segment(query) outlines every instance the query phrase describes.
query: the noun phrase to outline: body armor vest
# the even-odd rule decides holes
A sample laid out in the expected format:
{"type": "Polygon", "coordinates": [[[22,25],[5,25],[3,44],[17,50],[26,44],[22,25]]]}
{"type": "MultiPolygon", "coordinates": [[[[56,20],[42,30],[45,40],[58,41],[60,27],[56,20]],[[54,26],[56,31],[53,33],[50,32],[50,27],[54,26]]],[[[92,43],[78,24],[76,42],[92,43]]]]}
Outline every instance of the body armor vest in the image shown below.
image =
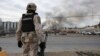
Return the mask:
{"type": "Polygon", "coordinates": [[[22,29],[21,27],[22,32],[26,32],[35,31],[35,27],[33,19],[34,19],[34,15],[38,14],[36,13],[32,14],[34,13],[29,13],[27,14],[23,14],[22,19],[22,29]]]}

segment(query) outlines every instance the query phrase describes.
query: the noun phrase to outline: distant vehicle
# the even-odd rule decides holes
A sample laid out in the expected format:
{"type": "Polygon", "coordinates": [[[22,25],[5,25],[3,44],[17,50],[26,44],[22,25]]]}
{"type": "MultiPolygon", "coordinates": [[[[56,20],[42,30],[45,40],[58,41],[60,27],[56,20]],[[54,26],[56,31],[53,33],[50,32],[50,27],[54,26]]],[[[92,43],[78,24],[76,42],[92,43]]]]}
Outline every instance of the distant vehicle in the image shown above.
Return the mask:
{"type": "Polygon", "coordinates": [[[100,35],[100,31],[98,32],[83,32],[80,34],[87,35],[100,35]]]}
{"type": "Polygon", "coordinates": [[[59,32],[59,35],[67,35],[67,32],[59,32]]]}
{"type": "Polygon", "coordinates": [[[91,35],[96,35],[96,33],[95,32],[91,32],[91,35]]]}
{"type": "Polygon", "coordinates": [[[100,32],[95,32],[96,35],[100,35],[100,32]]]}
{"type": "Polygon", "coordinates": [[[91,35],[91,32],[82,32],[83,35],[91,35]]]}

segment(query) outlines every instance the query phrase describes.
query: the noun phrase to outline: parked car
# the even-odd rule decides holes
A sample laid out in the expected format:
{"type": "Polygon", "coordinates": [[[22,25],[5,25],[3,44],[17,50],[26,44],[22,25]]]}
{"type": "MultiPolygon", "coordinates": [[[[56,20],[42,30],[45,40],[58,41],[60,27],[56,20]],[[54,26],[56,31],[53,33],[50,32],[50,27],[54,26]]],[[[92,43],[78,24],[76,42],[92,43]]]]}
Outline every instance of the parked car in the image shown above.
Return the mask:
{"type": "Polygon", "coordinates": [[[96,35],[100,35],[100,32],[95,32],[96,35]]]}
{"type": "Polygon", "coordinates": [[[59,32],[59,35],[67,35],[67,32],[59,32]]]}
{"type": "Polygon", "coordinates": [[[96,35],[96,33],[95,32],[91,32],[91,35],[96,35]]]}
{"type": "Polygon", "coordinates": [[[82,32],[83,35],[91,35],[91,32],[82,32]]]}

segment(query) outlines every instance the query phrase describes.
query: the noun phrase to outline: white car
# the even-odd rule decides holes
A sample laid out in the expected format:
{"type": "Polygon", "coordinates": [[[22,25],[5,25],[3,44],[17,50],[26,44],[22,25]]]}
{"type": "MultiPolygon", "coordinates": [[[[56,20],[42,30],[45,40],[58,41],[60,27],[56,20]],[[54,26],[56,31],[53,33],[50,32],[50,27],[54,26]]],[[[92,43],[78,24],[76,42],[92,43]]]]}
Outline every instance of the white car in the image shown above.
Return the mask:
{"type": "Polygon", "coordinates": [[[100,35],[100,32],[95,32],[96,35],[100,35]]]}
{"type": "Polygon", "coordinates": [[[82,32],[82,34],[87,35],[91,35],[91,32],[82,32]]]}

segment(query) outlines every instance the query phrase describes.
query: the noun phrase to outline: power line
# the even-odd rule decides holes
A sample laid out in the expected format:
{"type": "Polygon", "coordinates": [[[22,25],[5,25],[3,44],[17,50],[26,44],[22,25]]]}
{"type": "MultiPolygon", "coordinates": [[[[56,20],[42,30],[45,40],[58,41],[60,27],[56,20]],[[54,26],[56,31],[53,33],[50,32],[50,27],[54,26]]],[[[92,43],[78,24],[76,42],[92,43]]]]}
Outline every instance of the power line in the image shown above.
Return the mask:
{"type": "Polygon", "coordinates": [[[67,18],[78,17],[87,17],[96,16],[100,16],[100,15],[83,15],[81,16],[49,16],[46,18],[67,18]]]}

